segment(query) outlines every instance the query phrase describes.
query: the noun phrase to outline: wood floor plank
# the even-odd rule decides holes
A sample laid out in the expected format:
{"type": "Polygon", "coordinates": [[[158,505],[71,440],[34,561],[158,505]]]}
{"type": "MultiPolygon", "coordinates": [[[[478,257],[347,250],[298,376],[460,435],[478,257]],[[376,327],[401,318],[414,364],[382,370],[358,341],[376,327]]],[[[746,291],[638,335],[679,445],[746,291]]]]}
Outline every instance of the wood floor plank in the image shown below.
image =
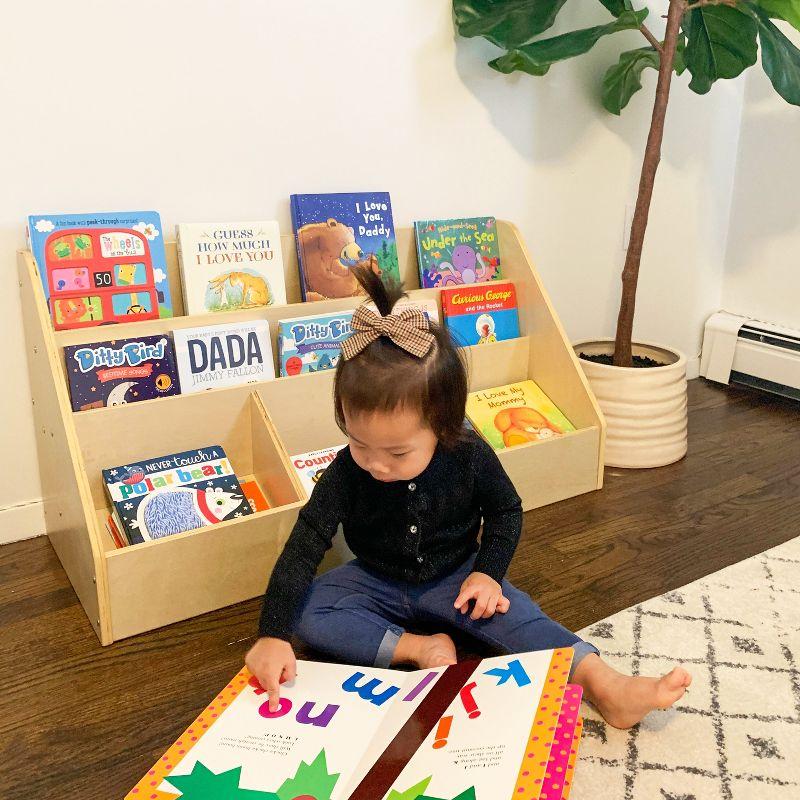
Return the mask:
{"type": "MultiPolygon", "coordinates": [[[[39,538],[0,547],[0,769],[0,796],[3,800],[122,797],[242,663],[243,654],[252,641],[260,603],[251,601],[101,648],[46,538],[39,538]]],[[[658,470],[606,470],[605,489],[525,514],[523,535],[508,578],[533,595],[546,612],[573,630],[760,552],[800,534],[800,407],[796,403],[741,389],[721,387],[699,380],[690,382],[690,450],[684,461],[658,470]]]]}

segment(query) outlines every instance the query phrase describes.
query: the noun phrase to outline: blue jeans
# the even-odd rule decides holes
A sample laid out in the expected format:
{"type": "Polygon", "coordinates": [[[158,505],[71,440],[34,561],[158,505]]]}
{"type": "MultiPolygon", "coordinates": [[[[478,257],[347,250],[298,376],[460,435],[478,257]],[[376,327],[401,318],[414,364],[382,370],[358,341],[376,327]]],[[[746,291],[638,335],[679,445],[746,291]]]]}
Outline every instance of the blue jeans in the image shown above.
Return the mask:
{"type": "Polygon", "coordinates": [[[312,647],[352,664],[388,667],[406,625],[436,627],[437,632],[460,631],[505,653],[524,652],[562,647],[573,647],[575,651],[570,677],[579,662],[590,653],[600,654],[596,648],[549,618],[527,594],[517,589],[506,580],[502,580],[502,593],[511,602],[507,614],[495,613],[491,618],[475,620],[453,607],[462,583],[472,571],[474,555],[451,574],[437,580],[419,584],[393,580],[372,571],[357,559],[323,574],[313,582],[299,616],[295,631],[299,637],[312,647]]]}

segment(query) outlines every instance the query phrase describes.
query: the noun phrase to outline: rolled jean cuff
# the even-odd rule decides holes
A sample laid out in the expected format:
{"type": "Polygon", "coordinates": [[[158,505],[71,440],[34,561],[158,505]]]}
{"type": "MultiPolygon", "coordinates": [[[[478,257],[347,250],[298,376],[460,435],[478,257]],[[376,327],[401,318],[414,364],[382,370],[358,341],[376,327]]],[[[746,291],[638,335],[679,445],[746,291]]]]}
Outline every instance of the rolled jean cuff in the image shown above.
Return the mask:
{"type": "Polygon", "coordinates": [[[577,667],[580,663],[587,655],[592,654],[600,655],[598,648],[587,642],[580,640],[572,645],[574,652],[573,658],[569,674],[569,680],[571,681],[577,667]]]}
{"type": "Polygon", "coordinates": [[[373,666],[381,668],[388,668],[391,664],[392,658],[400,638],[405,631],[398,626],[390,625],[387,629],[381,641],[374,661],[373,666]]]}

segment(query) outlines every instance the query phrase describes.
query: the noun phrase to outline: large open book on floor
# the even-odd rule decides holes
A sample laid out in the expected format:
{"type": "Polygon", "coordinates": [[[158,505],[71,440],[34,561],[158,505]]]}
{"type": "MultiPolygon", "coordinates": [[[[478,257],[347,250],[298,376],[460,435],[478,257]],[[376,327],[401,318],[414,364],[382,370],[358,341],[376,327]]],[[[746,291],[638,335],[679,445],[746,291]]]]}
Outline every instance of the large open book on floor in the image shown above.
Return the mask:
{"type": "Polygon", "coordinates": [[[299,661],[296,680],[282,686],[279,709],[270,713],[267,695],[245,668],[233,679],[129,793],[125,800],[211,800],[504,800],[515,798],[556,800],[568,796],[580,735],[580,688],[566,683],[573,652],[568,648],[461,662],[453,666],[411,672],[299,661]]]}

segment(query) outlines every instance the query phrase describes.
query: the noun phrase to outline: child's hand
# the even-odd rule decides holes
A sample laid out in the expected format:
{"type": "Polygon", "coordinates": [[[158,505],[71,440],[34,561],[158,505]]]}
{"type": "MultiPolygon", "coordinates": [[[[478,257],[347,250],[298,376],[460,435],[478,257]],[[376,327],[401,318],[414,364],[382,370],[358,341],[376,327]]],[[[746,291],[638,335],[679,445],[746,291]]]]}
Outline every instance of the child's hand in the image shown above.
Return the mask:
{"type": "Polygon", "coordinates": [[[257,678],[263,689],[268,692],[269,702],[269,710],[274,712],[278,709],[280,694],[279,687],[281,683],[292,681],[296,675],[296,659],[291,645],[287,642],[276,638],[264,637],[258,639],[245,657],[245,663],[250,672],[257,678]]]}
{"type": "Polygon", "coordinates": [[[454,604],[455,608],[460,610],[462,614],[467,613],[469,600],[474,599],[475,603],[471,616],[472,620],[487,619],[493,616],[495,612],[506,613],[510,606],[510,601],[502,594],[501,585],[488,575],[480,572],[473,572],[467,578],[462,585],[458,596],[454,604]]]}

